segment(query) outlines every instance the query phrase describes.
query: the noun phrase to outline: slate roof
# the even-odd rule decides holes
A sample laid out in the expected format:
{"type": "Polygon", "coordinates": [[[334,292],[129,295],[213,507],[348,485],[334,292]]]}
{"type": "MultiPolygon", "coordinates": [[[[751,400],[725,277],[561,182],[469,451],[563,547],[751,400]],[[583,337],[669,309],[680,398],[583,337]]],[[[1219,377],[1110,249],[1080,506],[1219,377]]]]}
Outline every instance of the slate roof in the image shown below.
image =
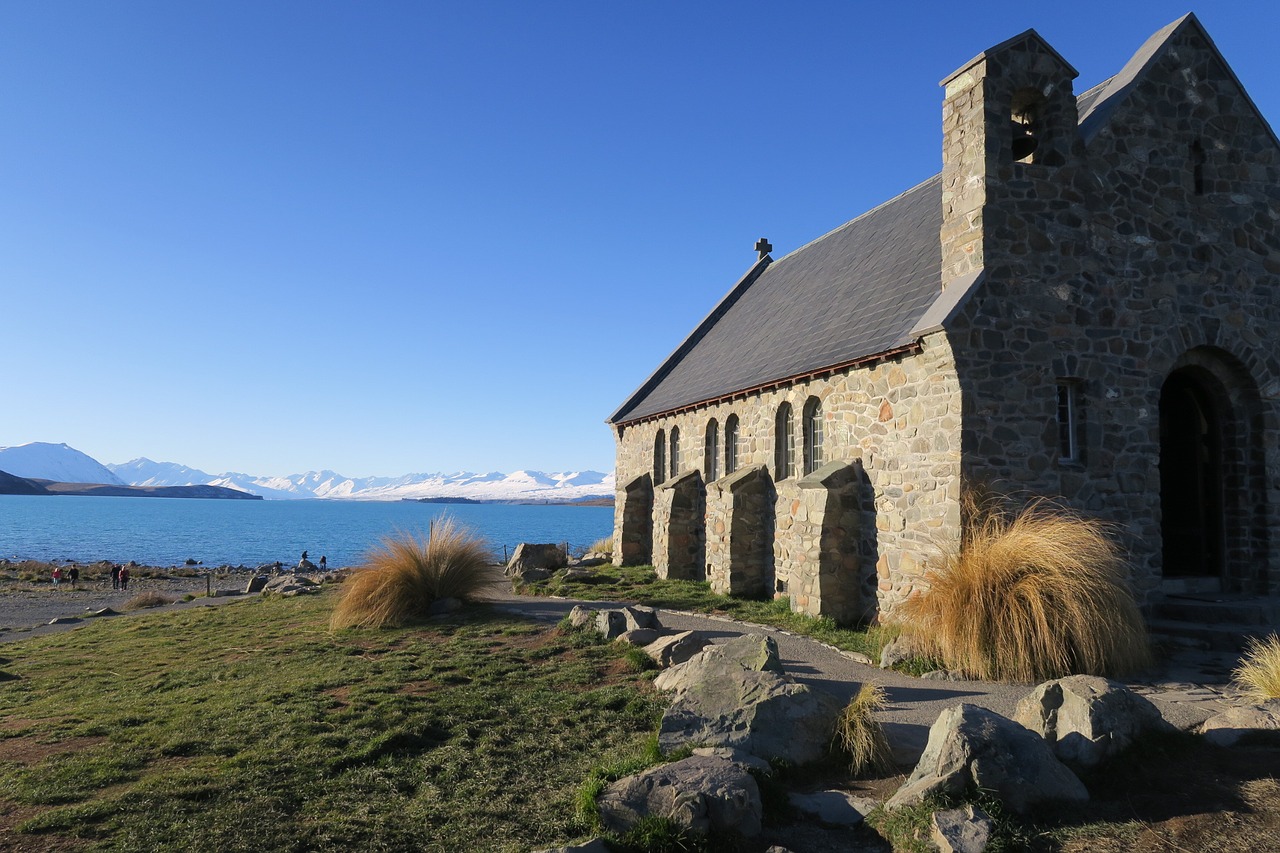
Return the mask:
{"type": "MultiPolygon", "coordinates": [[[[941,176],[936,176],[778,260],[762,259],[609,419],[612,424],[629,422],[869,358],[915,343],[914,328],[943,293],[941,285],[941,176]]],[[[1118,74],[1077,97],[1083,138],[1092,138],[1172,36],[1185,25],[1195,26],[1208,39],[1195,17],[1188,14],[1153,35],[1118,74]]]]}

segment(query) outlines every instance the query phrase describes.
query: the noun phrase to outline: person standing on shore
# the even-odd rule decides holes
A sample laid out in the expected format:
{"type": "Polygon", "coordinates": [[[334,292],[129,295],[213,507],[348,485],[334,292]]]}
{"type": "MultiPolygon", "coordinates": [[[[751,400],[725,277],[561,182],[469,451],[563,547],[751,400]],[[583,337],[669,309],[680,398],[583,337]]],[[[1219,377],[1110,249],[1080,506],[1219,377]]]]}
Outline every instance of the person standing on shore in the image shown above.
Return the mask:
{"type": "Polygon", "coordinates": [[[55,566],[52,571],[51,575],[53,588],[58,588],[60,587],[63,574],[60,566],[55,566]]]}
{"type": "Polygon", "coordinates": [[[319,561],[319,569],[322,571],[327,571],[327,557],[324,555],[322,555],[319,561]]]}
{"type": "Polygon", "coordinates": [[[74,565],[68,570],[67,575],[73,590],[77,589],[77,585],[79,577],[79,571],[77,566],[74,565]]]}
{"type": "Polygon", "coordinates": [[[119,588],[124,591],[127,591],[129,578],[129,570],[127,566],[122,566],[119,571],[119,588]]]}
{"type": "Polygon", "coordinates": [[[123,566],[118,565],[113,565],[111,570],[112,588],[118,590],[120,587],[120,574],[123,566]]]}

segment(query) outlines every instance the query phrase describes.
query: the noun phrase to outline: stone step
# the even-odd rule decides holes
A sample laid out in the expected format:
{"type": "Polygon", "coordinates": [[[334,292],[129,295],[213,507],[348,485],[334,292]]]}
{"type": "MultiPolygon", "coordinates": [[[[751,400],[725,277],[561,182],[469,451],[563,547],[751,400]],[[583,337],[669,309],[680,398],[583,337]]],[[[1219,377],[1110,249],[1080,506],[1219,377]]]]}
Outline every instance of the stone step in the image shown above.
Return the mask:
{"type": "Polygon", "coordinates": [[[1217,623],[1194,622],[1156,618],[1148,621],[1148,629],[1154,641],[1164,637],[1175,643],[1189,645],[1193,643],[1200,648],[1217,651],[1244,651],[1250,637],[1263,638],[1274,630],[1269,626],[1252,624],[1221,622],[1217,623]]]}
{"type": "Polygon", "coordinates": [[[1252,625],[1275,629],[1280,628],[1280,608],[1273,599],[1253,598],[1231,598],[1225,597],[1210,599],[1199,597],[1168,596],[1155,605],[1156,615],[1159,619],[1205,624],[1217,624],[1226,623],[1252,625]]]}

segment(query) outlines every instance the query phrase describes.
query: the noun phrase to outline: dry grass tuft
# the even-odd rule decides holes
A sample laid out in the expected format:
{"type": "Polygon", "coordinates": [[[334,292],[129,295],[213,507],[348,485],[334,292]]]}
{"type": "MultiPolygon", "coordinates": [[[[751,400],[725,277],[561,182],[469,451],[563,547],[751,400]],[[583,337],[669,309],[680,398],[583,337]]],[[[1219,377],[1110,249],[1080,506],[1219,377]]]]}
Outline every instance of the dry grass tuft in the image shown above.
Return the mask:
{"type": "Polygon", "coordinates": [[[839,751],[849,756],[851,770],[856,776],[868,772],[890,772],[895,769],[891,749],[881,724],[875,717],[875,713],[885,710],[887,699],[884,689],[878,685],[866,681],[842,712],[836,723],[834,743],[839,751]]]}
{"type": "Polygon", "coordinates": [[[173,603],[178,599],[155,591],[147,591],[134,596],[120,606],[122,610],[128,611],[165,606],[173,603]]]}
{"type": "Polygon", "coordinates": [[[1262,640],[1250,637],[1244,658],[1233,672],[1233,681],[1250,700],[1261,702],[1280,698],[1280,636],[1272,634],[1262,640]]]}
{"type": "Polygon", "coordinates": [[[915,640],[926,650],[944,661],[947,667],[980,679],[1032,682],[1074,674],[1117,675],[1141,669],[1152,662],[1145,624],[1128,587],[1125,562],[1106,525],[1042,500],[1013,513],[992,502],[969,499],[964,507],[968,522],[959,553],[945,554],[942,567],[926,574],[927,589],[909,599],[905,606],[915,640]]]}
{"type": "Polygon", "coordinates": [[[425,614],[432,603],[445,598],[472,600],[491,583],[490,572],[492,557],[485,542],[471,531],[459,526],[450,518],[436,523],[428,541],[409,535],[387,538],[366,557],[364,566],[356,570],[344,585],[344,593],[331,618],[331,628],[362,627],[394,627],[425,614]]]}
{"type": "Polygon", "coordinates": [[[598,540],[592,543],[587,550],[587,553],[612,553],[614,549],[614,541],[612,535],[598,540]]]}

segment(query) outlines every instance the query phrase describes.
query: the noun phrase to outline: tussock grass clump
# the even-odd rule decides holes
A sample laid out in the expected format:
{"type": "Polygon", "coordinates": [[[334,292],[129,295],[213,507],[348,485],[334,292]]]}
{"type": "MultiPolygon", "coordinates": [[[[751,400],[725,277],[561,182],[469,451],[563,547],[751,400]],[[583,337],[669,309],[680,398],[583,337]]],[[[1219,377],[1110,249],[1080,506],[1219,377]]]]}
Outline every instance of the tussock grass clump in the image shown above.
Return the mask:
{"type": "Polygon", "coordinates": [[[1145,668],[1151,660],[1145,625],[1127,583],[1125,562],[1106,525],[1044,501],[1037,501],[1016,512],[970,498],[964,507],[969,521],[958,553],[945,554],[941,567],[925,575],[928,588],[905,602],[913,637],[924,651],[941,659],[949,668],[980,679],[1032,682],[1074,674],[1117,675],[1145,668]]]}
{"type": "Polygon", "coordinates": [[[134,596],[120,606],[123,610],[128,611],[165,606],[175,602],[176,598],[154,591],[147,591],[134,596]]]}
{"type": "Polygon", "coordinates": [[[614,541],[612,536],[599,539],[592,543],[587,550],[587,553],[613,553],[614,547],[614,541]]]}
{"type": "Polygon", "coordinates": [[[833,740],[837,749],[850,758],[850,770],[857,776],[867,772],[891,772],[894,768],[891,749],[881,724],[875,717],[876,713],[885,709],[888,698],[881,686],[866,681],[844,709],[837,721],[833,740]]]}
{"type": "Polygon", "coordinates": [[[387,538],[366,556],[364,565],[355,571],[344,585],[344,593],[330,620],[331,629],[351,627],[396,627],[425,614],[432,603],[445,598],[471,601],[491,583],[489,568],[493,560],[486,543],[471,531],[458,525],[450,518],[436,523],[429,539],[406,535],[387,538]]]}
{"type": "Polygon", "coordinates": [[[1245,655],[1240,664],[1233,672],[1233,681],[1249,699],[1260,702],[1265,702],[1272,699],[1280,699],[1280,635],[1272,634],[1262,640],[1250,637],[1245,655]]]}

